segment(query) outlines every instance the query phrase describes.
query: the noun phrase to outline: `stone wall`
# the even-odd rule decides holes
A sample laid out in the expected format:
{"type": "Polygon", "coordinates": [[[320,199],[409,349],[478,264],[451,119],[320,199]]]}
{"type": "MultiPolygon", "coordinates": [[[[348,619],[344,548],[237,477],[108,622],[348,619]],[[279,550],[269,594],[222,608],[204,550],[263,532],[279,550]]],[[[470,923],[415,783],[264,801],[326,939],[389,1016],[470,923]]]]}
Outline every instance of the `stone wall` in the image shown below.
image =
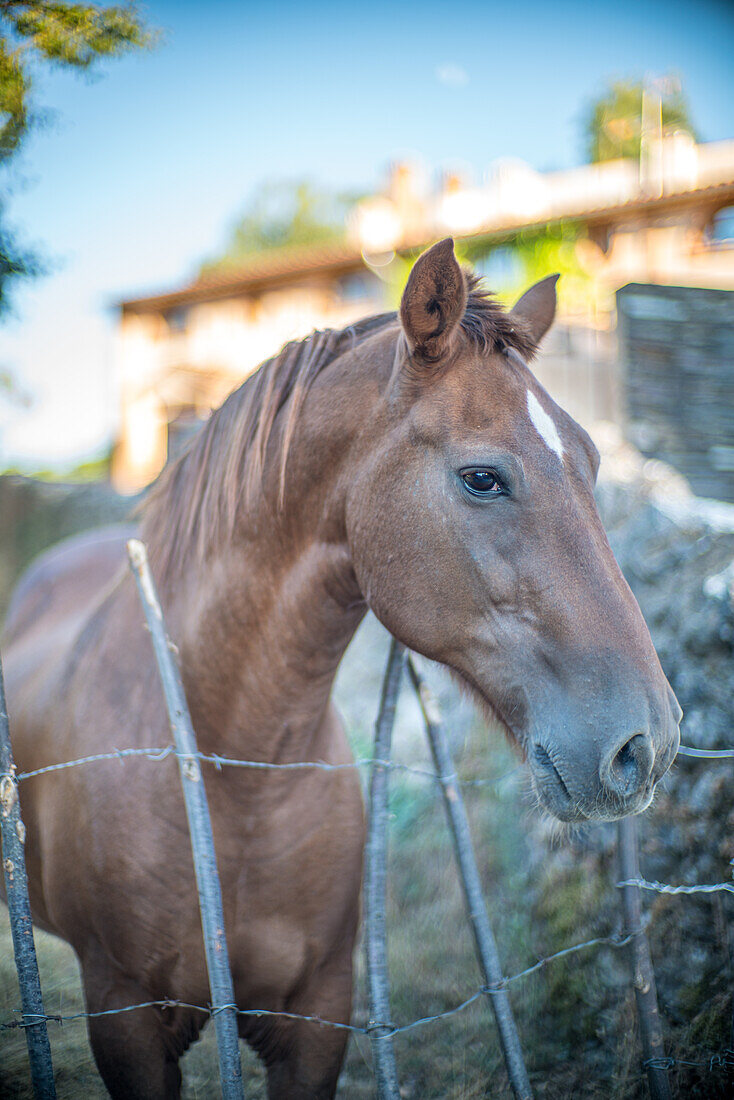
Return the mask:
{"type": "Polygon", "coordinates": [[[664,460],[684,474],[698,495],[734,501],[734,291],[668,286],[629,284],[617,293],[618,339],[626,436],[643,454],[664,460]]]}

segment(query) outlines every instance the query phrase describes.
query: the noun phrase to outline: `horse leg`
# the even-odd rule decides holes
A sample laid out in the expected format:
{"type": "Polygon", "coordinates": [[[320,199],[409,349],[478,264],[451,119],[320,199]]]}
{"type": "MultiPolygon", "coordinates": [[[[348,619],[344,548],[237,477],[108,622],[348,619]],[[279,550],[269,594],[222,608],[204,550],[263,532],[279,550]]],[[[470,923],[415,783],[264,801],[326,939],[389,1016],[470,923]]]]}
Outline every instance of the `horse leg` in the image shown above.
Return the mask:
{"type": "MultiPolygon", "coordinates": [[[[349,1035],[347,1031],[304,1021],[278,1020],[262,1033],[260,1041],[251,1035],[247,1038],[263,1057],[267,1070],[269,1100],[330,1100],[334,1097],[349,1035]]],[[[351,943],[348,952],[338,960],[330,960],[328,967],[322,967],[286,1004],[285,1011],[348,1023],[351,1012],[352,984],[351,943]]]]}
{"type": "Polygon", "coordinates": [[[315,1024],[295,1023],[283,1037],[284,1053],[267,1065],[268,1094],[269,1100],[331,1100],[336,1094],[337,1081],[342,1066],[349,1033],[340,1030],[321,1028],[315,1024]]]}
{"type": "MultiPolygon", "coordinates": [[[[95,1060],[102,1079],[113,1100],[179,1100],[182,1080],[178,1062],[181,1055],[198,1035],[203,1019],[197,1022],[194,1013],[176,1008],[147,1007],[142,1009],[88,1018],[88,1033],[95,1060]]],[[[94,966],[83,966],[83,977],[88,1013],[103,1012],[145,1002],[152,998],[135,981],[123,975],[109,962],[103,969],[96,960],[94,966]]]]}

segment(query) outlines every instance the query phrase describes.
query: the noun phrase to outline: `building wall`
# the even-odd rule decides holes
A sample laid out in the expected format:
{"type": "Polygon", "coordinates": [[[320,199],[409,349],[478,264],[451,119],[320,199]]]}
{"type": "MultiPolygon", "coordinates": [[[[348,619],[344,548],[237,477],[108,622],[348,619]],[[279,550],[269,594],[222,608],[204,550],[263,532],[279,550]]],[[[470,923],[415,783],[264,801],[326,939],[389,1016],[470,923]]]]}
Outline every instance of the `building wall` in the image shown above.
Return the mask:
{"type": "Polygon", "coordinates": [[[608,248],[599,258],[595,274],[614,292],[629,281],[698,286],[726,289],[734,287],[734,243],[718,242],[711,239],[711,225],[714,212],[706,208],[691,208],[673,217],[654,219],[640,217],[623,221],[607,228],[608,248]]]}
{"type": "Polygon", "coordinates": [[[255,295],[240,295],[218,301],[195,303],[160,313],[123,312],[118,336],[117,357],[121,391],[121,426],[112,466],[113,483],[120,493],[134,493],[150,482],[161,471],[168,454],[168,424],[182,415],[203,418],[264,361],[290,340],[303,338],[316,328],[342,328],[364,316],[385,308],[378,279],[367,277],[345,289],[342,282],[306,279],[296,285],[274,288],[255,295]]]}

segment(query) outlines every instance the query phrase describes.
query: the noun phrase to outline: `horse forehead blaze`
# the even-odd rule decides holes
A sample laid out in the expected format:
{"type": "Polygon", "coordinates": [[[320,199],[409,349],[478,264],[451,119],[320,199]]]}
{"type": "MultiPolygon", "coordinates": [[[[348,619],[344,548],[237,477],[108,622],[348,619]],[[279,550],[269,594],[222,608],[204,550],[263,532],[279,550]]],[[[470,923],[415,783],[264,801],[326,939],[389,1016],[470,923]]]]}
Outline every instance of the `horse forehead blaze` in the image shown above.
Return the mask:
{"type": "Polygon", "coordinates": [[[564,447],[554,420],[545,410],[533,392],[528,387],[527,392],[527,408],[530,419],[540,436],[550,450],[554,452],[562,461],[564,453],[564,447]]]}

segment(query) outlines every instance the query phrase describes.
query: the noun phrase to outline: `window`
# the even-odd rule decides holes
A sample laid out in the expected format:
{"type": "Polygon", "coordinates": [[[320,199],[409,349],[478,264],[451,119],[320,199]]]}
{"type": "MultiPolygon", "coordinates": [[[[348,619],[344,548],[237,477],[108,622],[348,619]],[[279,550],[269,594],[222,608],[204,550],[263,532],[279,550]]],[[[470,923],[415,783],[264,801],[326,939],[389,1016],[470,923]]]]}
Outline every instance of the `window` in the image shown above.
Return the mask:
{"type": "Polygon", "coordinates": [[[170,333],[182,333],[186,331],[188,318],[188,308],[181,306],[168,310],[165,316],[170,333]]]}
{"type": "Polygon", "coordinates": [[[361,301],[375,297],[374,278],[366,273],[356,273],[346,276],[339,281],[338,290],[339,297],[344,301],[361,301]]]}
{"type": "Polygon", "coordinates": [[[710,244],[721,246],[734,246],[734,206],[730,206],[717,211],[712,220],[708,237],[710,244]]]}

